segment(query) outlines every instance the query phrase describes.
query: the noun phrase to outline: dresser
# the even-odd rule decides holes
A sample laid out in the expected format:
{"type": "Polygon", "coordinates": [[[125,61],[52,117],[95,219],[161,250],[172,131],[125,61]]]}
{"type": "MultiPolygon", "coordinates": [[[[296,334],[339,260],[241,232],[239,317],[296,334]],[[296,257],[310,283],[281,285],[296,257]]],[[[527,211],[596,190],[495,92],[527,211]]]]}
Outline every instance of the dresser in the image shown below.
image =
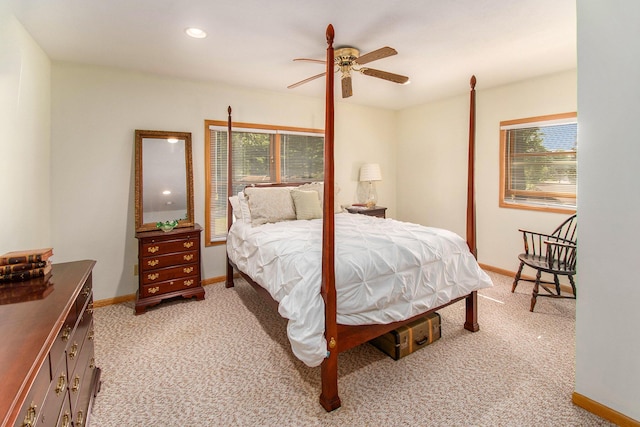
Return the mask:
{"type": "Polygon", "coordinates": [[[139,284],[135,306],[135,314],[143,314],[147,307],[155,305],[168,298],[180,297],[187,298],[195,297],[199,300],[204,299],[205,293],[204,289],[201,285],[200,252],[201,227],[197,224],[192,227],[178,228],[166,232],[162,231],[146,231],[135,233],[138,240],[139,284]]]}
{"type": "Polygon", "coordinates": [[[370,208],[364,207],[349,207],[345,209],[350,213],[355,214],[360,214],[377,217],[384,218],[386,217],[386,212],[387,208],[379,206],[374,206],[370,208]]]}
{"type": "Polygon", "coordinates": [[[96,367],[94,351],[92,273],[95,261],[86,260],[52,265],[52,274],[48,282],[40,279],[0,286],[0,296],[20,288],[24,297],[23,303],[4,298],[0,308],[0,377],[2,381],[0,388],[0,418],[2,427],[19,426],[88,426],[93,401],[100,388],[100,369],[96,367]],[[24,292],[24,286],[31,286],[35,290],[31,294],[24,292]]]}

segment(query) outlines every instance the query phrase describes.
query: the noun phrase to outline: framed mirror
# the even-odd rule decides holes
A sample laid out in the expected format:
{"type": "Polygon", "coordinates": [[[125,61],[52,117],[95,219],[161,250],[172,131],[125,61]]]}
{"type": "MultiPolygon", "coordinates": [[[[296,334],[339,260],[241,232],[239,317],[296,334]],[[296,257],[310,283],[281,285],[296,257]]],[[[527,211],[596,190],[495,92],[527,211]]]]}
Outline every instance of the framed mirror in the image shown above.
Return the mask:
{"type": "Polygon", "coordinates": [[[192,152],[191,132],[176,132],[145,130],[135,130],[135,210],[136,232],[143,231],[156,230],[158,222],[167,222],[177,221],[177,227],[194,226],[192,152]]]}

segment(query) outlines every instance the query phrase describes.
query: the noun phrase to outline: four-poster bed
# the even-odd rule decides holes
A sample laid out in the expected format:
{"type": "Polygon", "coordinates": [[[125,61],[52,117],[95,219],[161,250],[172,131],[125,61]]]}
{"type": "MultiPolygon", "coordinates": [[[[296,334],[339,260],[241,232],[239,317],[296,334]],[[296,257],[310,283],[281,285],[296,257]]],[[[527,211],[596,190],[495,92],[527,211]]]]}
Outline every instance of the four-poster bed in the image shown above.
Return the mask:
{"type": "MultiPolygon", "coordinates": [[[[473,179],[475,99],[475,77],[471,81],[467,227],[467,242],[447,230],[431,229],[413,224],[349,214],[334,215],[334,157],[334,95],[333,50],[334,28],[329,24],[327,31],[326,113],[325,120],[324,191],[317,191],[322,200],[322,220],[308,221],[289,221],[252,228],[252,224],[234,224],[232,233],[233,212],[238,216],[237,198],[232,189],[232,152],[228,149],[228,189],[230,204],[228,219],[230,227],[227,243],[228,264],[226,287],[233,287],[234,268],[260,293],[279,303],[279,312],[289,319],[288,333],[294,354],[310,366],[321,365],[322,388],[319,402],[329,412],[341,406],[338,394],[338,354],[455,302],[465,300],[466,306],[464,328],[474,332],[480,329],[477,320],[477,290],[492,284],[476,263],[473,179]],[[380,246],[375,249],[386,260],[394,253],[400,253],[398,260],[389,261],[391,272],[378,272],[379,265],[365,259],[361,267],[351,255],[361,249],[346,248],[345,234],[350,244],[357,244],[358,238],[347,234],[353,229],[357,230],[365,241],[370,235],[380,246]],[[298,343],[296,329],[319,330],[322,337],[322,355],[318,355],[318,338],[303,336],[298,343]],[[354,276],[348,268],[359,270],[376,270],[381,277],[366,273],[360,282],[346,284],[345,276],[354,276]],[[353,306],[354,300],[366,299],[376,292],[387,292],[394,297],[374,297],[370,307],[344,309],[353,306]],[[416,266],[404,265],[418,253],[427,252],[427,248],[438,247],[431,259],[419,259],[416,266]],[[297,253],[313,258],[320,253],[321,266],[315,261],[317,269],[304,267],[297,253]],[[294,294],[313,293],[309,307],[300,307],[298,300],[293,301],[294,294]],[[320,329],[306,323],[306,317],[321,318],[320,329]],[[251,257],[269,260],[257,266],[249,264],[251,257]],[[389,235],[399,236],[394,239],[395,248],[383,241],[389,235]],[[289,229],[298,229],[302,234],[289,239],[289,229]],[[336,222],[342,241],[336,248],[336,222]],[[395,270],[402,270],[403,278],[392,277],[395,270]],[[384,290],[382,282],[391,282],[392,290],[384,290]],[[289,264],[277,265],[280,258],[287,258],[289,264]],[[380,307],[380,300],[391,300],[388,306],[380,307]],[[310,363],[305,359],[309,346],[311,350],[310,363]],[[272,232],[268,238],[264,238],[262,229],[272,232]],[[308,276],[320,281],[306,284],[308,276]],[[313,306],[320,306],[321,314],[314,313],[313,306]],[[408,301],[402,291],[416,299],[408,301]],[[271,249],[267,246],[275,240],[276,247],[271,249]],[[288,236],[279,241],[273,236],[288,236]],[[438,239],[424,243],[422,236],[426,239],[438,239]],[[255,239],[254,246],[248,246],[251,239],[255,239]],[[271,270],[275,275],[262,274],[271,270]]],[[[232,130],[231,107],[228,108],[228,135],[230,148],[232,130]]]]}

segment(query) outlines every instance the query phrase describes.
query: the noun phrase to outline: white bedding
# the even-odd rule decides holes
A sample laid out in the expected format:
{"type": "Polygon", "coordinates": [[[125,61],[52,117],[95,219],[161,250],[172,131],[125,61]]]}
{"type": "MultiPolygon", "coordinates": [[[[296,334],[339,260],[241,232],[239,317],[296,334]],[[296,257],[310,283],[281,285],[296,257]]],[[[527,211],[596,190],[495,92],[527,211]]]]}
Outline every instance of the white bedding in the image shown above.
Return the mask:
{"type": "MultiPolygon", "coordinates": [[[[342,213],[335,215],[335,276],[337,296],[337,320],[339,324],[356,325],[393,322],[407,319],[475,290],[492,286],[490,278],[479,266],[461,237],[450,231],[387,219],[375,218],[363,215],[342,213]]],[[[279,313],[289,320],[287,330],[293,353],[308,366],[319,366],[326,355],[326,342],[324,338],[324,305],[320,292],[322,219],[270,223],[255,227],[238,220],[231,227],[227,241],[227,250],[230,260],[241,270],[266,289],[279,304],[279,313]]]]}

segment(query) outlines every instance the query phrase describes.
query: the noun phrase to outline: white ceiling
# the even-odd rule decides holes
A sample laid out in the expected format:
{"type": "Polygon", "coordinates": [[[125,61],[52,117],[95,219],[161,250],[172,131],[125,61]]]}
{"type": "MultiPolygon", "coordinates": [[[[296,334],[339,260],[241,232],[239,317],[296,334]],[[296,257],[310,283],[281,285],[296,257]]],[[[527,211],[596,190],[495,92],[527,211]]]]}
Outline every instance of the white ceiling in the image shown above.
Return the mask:
{"type": "Polygon", "coordinates": [[[358,74],[353,77],[354,96],[346,102],[398,109],[469,91],[469,76],[477,75],[479,89],[493,87],[538,76],[576,68],[576,0],[197,0],[11,0],[16,17],[53,61],[67,61],[116,67],[178,77],[323,98],[323,78],[292,89],[285,89],[288,85],[324,71],[323,64],[291,61],[298,57],[324,59],[326,54],[325,30],[330,22],[335,28],[335,46],[355,46],[363,54],[384,46],[396,48],[398,55],[372,62],[366,66],[409,76],[412,83],[401,85],[358,74]],[[207,30],[208,37],[200,40],[187,37],[183,30],[191,25],[207,30]]]}

